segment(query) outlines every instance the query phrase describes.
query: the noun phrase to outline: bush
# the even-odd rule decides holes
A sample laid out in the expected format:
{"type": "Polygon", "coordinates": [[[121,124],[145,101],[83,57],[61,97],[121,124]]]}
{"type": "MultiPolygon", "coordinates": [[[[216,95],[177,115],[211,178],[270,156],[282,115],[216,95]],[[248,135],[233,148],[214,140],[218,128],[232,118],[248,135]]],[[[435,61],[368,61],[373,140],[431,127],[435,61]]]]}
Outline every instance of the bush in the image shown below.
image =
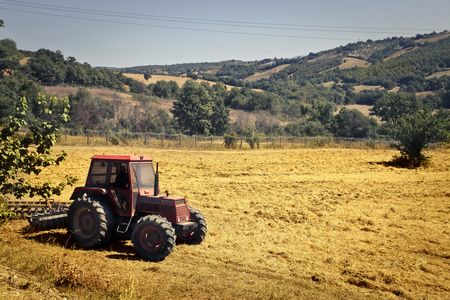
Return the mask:
{"type": "Polygon", "coordinates": [[[0,226],[4,225],[5,224],[10,220],[15,218],[17,214],[9,210],[6,199],[2,196],[0,196],[0,226]]]}
{"type": "Polygon", "coordinates": [[[224,139],[225,148],[229,149],[233,149],[236,148],[237,140],[238,139],[234,134],[230,135],[225,134],[224,139]]]}
{"type": "Polygon", "coordinates": [[[429,157],[426,157],[423,153],[423,149],[427,147],[430,142],[448,142],[450,126],[450,114],[445,111],[441,111],[434,115],[427,111],[421,110],[415,114],[409,115],[400,118],[396,136],[400,143],[396,148],[401,151],[401,156],[394,159],[399,165],[403,165],[407,167],[414,167],[425,166],[429,164],[429,157]]]}
{"type": "Polygon", "coordinates": [[[109,138],[109,141],[111,144],[116,146],[119,145],[120,141],[117,137],[113,137],[109,138]]]}
{"type": "Polygon", "coordinates": [[[250,127],[249,127],[243,131],[245,135],[244,139],[251,149],[255,149],[256,146],[259,150],[260,141],[260,137],[256,130],[254,128],[250,127]]]}

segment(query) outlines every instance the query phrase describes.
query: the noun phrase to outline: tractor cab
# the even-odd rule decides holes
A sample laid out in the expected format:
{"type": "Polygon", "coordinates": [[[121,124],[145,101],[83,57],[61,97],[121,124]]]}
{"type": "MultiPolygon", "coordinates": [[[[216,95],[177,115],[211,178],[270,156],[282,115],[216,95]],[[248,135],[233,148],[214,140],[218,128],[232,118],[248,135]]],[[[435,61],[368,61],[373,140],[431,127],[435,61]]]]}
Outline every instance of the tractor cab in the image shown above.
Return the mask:
{"type": "Polygon", "coordinates": [[[92,157],[91,165],[84,189],[92,190],[90,192],[100,192],[103,194],[108,194],[108,198],[112,199],[115,210],[121,215],[126,215],[131,216],[135,214],[139,194],[154,194],[155,173],[152,162],[152,158],[148,156],[116,155],[96,155],[92,157]]]}

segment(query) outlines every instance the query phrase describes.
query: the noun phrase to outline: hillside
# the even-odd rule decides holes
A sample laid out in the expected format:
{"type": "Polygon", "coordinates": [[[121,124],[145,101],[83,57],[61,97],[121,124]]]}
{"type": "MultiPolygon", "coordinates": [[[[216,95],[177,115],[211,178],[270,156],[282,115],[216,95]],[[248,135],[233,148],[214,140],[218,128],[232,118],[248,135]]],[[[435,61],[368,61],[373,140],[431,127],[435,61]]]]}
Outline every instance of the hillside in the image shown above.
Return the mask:
{"type": "MultiPolygon", "coordinates": [[[[135,99],[131,94],[103,88],[86,88],[94,98],[102,98],[112,103],[119,101],[121,108],[121,114],[125,116],[131,115],[134,111],[138,110],[142,113],[145,113],[145,108],[141,107],[141,102],[135,99]]],[[[79,88],[78,87],[62,86],[44,86],[43,89],[49,94],[61,98],[65,98],[72,94],[76,94],[79,88]]],[[[252,113],[241,110],[232,110],[230,112],[230,122],[235,123],[241,120],[254,124],[258,118],[257,114],[252,113]]],[[[165,99],[158,99],[157,101],[153,102],[152,107],[153,110],[161,109],[169,115],[171,116],[171,110],[173,107],[173,100],[165,99]]],[[[183,78],[159,75],[153,77],[145,82],[151,83],[155,83],[160,80],[174,81],[181,85],[185,83],[188,78],[183,78]]],[[[124,74],[138,81],[145,81],[143,75],[133,74],[124,74]]],[[[368,116],[368,109],[364,106],[355,106],[354,108],[361,110],[364,114],[368,116]]],[[[272,120],[272,122],[279,123],[281,121],[273,117],[269,117],[265,116],[264,118],[268,118],[272,120]]]]}
{"type": "Polygon", "coordinates": [[[317,63],[334,59],[339,58],[339,62],[336,66],[329,69],[324,69],[322,72],[328,71],[334,68],[346,69],[356,67],[367,67],[378,60],[386,61],[401,56],[406,53],[413,52],[429,45],[450,37],[450,32],[445,32],[441,33],[433,33],[426,36],[418,35],[414,39],[406,38],[390,38],[378,41],[374,41],[360,42],[313,54],[312,52],[309,56],[291,59],[268,59],[251,63],[250,62],[232,61],[213,63],[182,64],[167,66],[143,66],[123,69],[133,73],[137,71],[142,74],[155,72],[155,74],[161,73],[170,74],[182,74],[192,72],[199,74],[217,75],[222,78],[227,71],[231,78],[240,79],[243,77],[238,75],[240,70],[253,74],[243,79],[251,81],[256,81],[262,79],[268,79],[269,75],[279,73],[287,67],[307,61],[313,63],[317,63]],[[212,68],[215,72],[210,72],[212,68]],[[235,68],[234,72],[230,70],[235,68]]]}
{"type": "Polygon", "coordinates": [[[443,79],[450,66],[450,32],[443,32],[426,35],[418,35],[413,38],[394,37],[376,41],[359,42],[302,57],[289,59],[270,59],[253,62],[229,61],[218,63],[179,65],[169,67],[165,69],[161,66],[145,66],[124,69],[131,73],[137,70],[142,73],[154,74],[151,71],[179,74],[192,73],[203,79],[214,82],[219,81],[229,85],[263,90],[278,94],[285,98],[312,104],[318,98],[323,98],[338,105],[347,104],[373,104],[379,97],[374,94],[369,101],[366,94],[362,100],[355,94],[365,90],[370,91],[377,89],[385,91],[417,92],[415,93],[430,92],[441,97],[437,92],[440,87],[447,88],[448,78],[443,79]],[[334,82],[335,86],[329,86],[330,90],[317,90],[318,85],[334,82]],[[297,91],[304,91],[308,93],[302,93],[303,97],[297,91]]]}
{"type": "Polygon", "coordinates": [[[78,131],[93,130],[106,130],[141,132],[148,130],[159,132],[174,133],[180,130],[171,113],[172,103],[179,99],[182,88],[187,80],[192,80],[200,85],[211,98],[231,112],[231,121],[222,129],[242,135],[248,126],[265,135],[336,135],[337,131],[334,116],[338,115],[341,107],[351,107],[352,112],[360,110],[365,118],[357,117],[361,126],[369,128],[363,134],[347,133],[351,137],[378,137],[377,126],[369,117],[367,109],[389,92],[415,94],[423,107],[429,110],[450,109],[450,33],[446,31],[441,33],[432,33],[411,38],[393,37],[382,40],[358,42],[301,57],[247,61],[231,60],[220,62],[143,66],[120,69],[108,68],[93,68],[88,63],[81,64],[72,57],[65,58],[61,52],[42,49],[35,52],[18,50],[12,40],[1,40],[1,45],[5,50],[0,58],[3,76],[0,82],[0,120],[6,120],[14,108],[12,104],[21,95],[28,95],[29,101],[33,102],[33,93],[43,91],[61,97],[71,95],[72,108],[70,128],[78,131]],[[88,92],[79,92],[79,88],[86,88],[88,92]]]}

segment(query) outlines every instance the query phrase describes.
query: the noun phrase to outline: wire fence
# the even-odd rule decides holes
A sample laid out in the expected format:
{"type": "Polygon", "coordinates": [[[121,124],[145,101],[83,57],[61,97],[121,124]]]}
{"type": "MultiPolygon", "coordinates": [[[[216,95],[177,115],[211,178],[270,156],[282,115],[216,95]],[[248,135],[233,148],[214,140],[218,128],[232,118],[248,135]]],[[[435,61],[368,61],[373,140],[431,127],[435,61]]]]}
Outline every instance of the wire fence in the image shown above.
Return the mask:
{"type": "Polygon", "coordinates": [[[63,145],[81,145],[102,146],[106,145],[115,146],[136,146],[162,148],[175,148],[208,149],[216,150],[223,149],[260,149],[319,148],[323,147],[342,148],[359,148],[386,149],[391,147],[398,142],[392,140],[347,138],[331,137],[290,137],[286,136],[276,137],[263,136],[250,141],[244,137],[237,136],[232,138],[231,142],[223,136],[190,136],[182,134],[177,134],[155,133],[149,132],[141,133],[122,131],[118,132],[110,131],[101,131],[89,130],[85,131],[70,129],[61,129],[58,144],[63,145]]]}

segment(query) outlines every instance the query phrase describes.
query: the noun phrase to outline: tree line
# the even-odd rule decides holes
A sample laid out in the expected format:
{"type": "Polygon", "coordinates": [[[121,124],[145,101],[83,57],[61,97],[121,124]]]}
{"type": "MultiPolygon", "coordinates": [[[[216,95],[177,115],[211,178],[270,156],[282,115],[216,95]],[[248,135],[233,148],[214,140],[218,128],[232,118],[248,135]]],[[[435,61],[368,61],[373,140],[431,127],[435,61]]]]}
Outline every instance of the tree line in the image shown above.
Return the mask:
{"type": "MultiPolygon", "coordinates": [[[[108,129],[144,132],[148,131],[197,135],[242,135],[257,138],[258,135],[327,136],[358,137],[398,136],[399,132],[378,123],[373,117],[367,117],[355,109],[336,109],[340,105],[357,103],[376,106],[394,95],[411,95],[418,104],[416,111],[430,111],[450,108],[450,76],[427,78],[429,74],[449,68],[450,37],[433,43],[421,43],[402,38],[379,41],[359,42],[325,52],[292,59],[273,59],[251,62],[228,61],[223,63],[167,67],[173,72],[183,70],[194,80],[200,78],[211,80],[212,84],[188,81],[181,88],[174,81],[161,81],[148,85],[123,76],[123,70],[103,68],[93,68],[87,63],[81,64],[72,57],[65,58],[61,52],[42,49],[35,52],[18,50],[14,41],[7,39],[0,41],[0,106],[3,123],[11,115],[16,102],[22,97],[26,97],[31,119],[39,119],[37,112],[40,97],[44,92],[39,83],[67,83],[106,87],[131,92],[138,105],[126,108],[122,99],[116,97],[112,101],[92,96],[87,89],[82,88],[69,96],[71,121],[66,126],[83,130],[94,129],[108,129]],[[373,63],[365,68],[338,69],[345,56],[350,54],[373,63]],[[290,65],[267,79],[251,82],[242,79],[261,70],[267,70],[282,64],[290,65]],[[256,114],[256,121],[252,122],[241,116],[235,123],[230,124],[229,110],[238,110],[256,114]],[[387,60],[373,58],[378,52],[380,58],[392,54],[395,49],[415,49],[395,58],[387,60]],[[158,99],[169,99],[174,102],[170,114],[157,107],[158,99]],[[385,88],[355,92],[355,84],[380,85],[385,88]],[[224,84],[231,84],[236,87],[228,91],[224,84]],[[388,92],[395,86],[399,88],[399,92],[388,92]],[[285,121],[286,125],[282,125],[273,118],[285,121]],[[26,56],[29,61],[19,63],[26,56]],[[431,92],[423,95],[417,95],[421,92],[431,92]]],[[[381,119],[379,111],[373,110],[373,115],[381,119]]],[[[438,114],[443,122],[445,114],[438,114]]],[[[147,78],[152,75],[148,72],[144,74],[147,78]]]]}

